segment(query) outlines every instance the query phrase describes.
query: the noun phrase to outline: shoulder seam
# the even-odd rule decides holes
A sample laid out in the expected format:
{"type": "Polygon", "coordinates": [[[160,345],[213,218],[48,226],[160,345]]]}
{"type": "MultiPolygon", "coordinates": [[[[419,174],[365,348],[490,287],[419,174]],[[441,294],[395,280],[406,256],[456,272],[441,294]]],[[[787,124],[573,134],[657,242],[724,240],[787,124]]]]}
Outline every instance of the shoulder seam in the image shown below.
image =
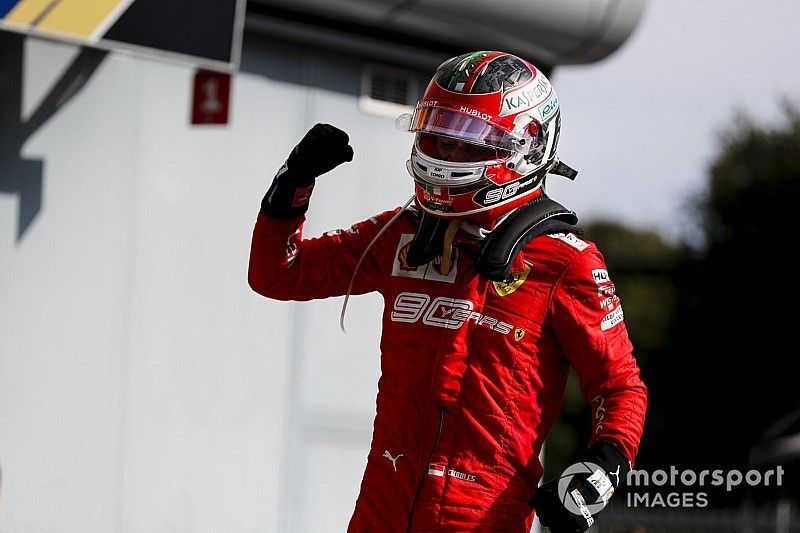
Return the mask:
{"type": "Polygon", "coordinates": [[[588,246],[582,250],[579,250],[562,241],[558,246],[565,246],[574,252],[572,257],[567,262],[561,270],[561,271],[551,286],[547,301],[547,310],[550,311],[555,292],[559,284],[566,274],[566,273],[575,261],[584,254],[596,247],[593,243],[587,242],[588,246]]]}

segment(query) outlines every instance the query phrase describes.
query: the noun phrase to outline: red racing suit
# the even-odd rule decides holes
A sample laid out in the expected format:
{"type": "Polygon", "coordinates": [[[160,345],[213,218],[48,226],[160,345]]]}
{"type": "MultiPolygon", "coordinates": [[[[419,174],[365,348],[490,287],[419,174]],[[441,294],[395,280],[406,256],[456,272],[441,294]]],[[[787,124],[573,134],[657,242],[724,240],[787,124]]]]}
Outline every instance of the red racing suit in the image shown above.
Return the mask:
{"type": "MultiPolygon", "coordinates": [[[[415,268],[405,263],[405,255],[418,224],[416,212],[404,212],[370,248],[355,278],[352,294],[380,291],[384,299],[381,365],[372,442],[360,491],[348,532],[465,531],[529,532],[534,515],[528,505],[543,471],[538,457],[544,440],[559,416],[570,364],[576,369],[583,393],[592,405],[593,436],[590,445],[599,439],[612,442],[633,462],[642,432],[647,399],[623,320],[623,312],[596,245],[568,234],[535,237],[515,259],[513,283],[495,283],[477,275],[473,263],[478,241],[461,231],[455,241],[453,269],[445,275],[435,262],[415,268]]],[[[277,300],[309,300],[345,294],[357,263],[375,234],[397,213],[389,211],[344,229],[311,239],[302,239],[303,216],[281,221],[260,213],[253,233],[249,270],[249,285],[260,294],[277,300]]]]}

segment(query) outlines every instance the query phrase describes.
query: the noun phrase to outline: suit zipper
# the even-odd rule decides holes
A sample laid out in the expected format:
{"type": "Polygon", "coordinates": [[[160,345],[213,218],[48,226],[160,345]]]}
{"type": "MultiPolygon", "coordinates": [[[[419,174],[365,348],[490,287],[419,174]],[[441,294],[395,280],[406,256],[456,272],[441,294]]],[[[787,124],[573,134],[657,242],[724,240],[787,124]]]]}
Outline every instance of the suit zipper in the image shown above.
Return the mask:
{"type": "Polygon", "coordinates": [[[424,482],[428,475],[428,470],[439,443],[442,434],[443,428],[444,411],[440,409],[440,415],[438,429],[433,445],[429,454],[427,462],[424,466],[424,470],[416,489],[414,497],[412,501],[407,524],[406,533],[409,533],[411,530],[415,508],[423,486],[424,482]]]}

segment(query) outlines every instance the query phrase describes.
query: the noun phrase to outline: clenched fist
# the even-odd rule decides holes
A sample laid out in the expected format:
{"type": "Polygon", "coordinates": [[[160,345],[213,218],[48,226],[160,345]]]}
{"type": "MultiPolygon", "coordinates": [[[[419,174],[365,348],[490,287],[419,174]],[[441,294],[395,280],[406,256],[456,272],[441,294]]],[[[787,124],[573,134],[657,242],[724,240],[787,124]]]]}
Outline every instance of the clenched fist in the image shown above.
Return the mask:
{"type": "Polygon", "coordinates": [[[262,202],[261,210],[270,217],[287,219],[299,216],[306,212],[312,191],[317,177],[328,172],[343,163],[352,160],[354,153],[349,143],[349,136],[343,131],[329,124],[318,123],[312,127],[294,148],[274,179],[262,202]]]}

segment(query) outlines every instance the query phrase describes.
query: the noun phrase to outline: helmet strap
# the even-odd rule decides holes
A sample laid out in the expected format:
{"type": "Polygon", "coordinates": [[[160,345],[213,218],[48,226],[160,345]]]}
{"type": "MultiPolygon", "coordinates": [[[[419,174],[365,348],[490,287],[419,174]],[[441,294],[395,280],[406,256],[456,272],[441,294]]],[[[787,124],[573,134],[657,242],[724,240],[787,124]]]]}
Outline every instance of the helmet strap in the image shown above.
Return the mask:
{"type": "Polygon", "coordinates": [[[421,214],[419,226],[406,255],[406,263],[413,268],[433,261],[438,265],[441,273],[446,276],[452,268],[453,246],[454,239],[463,221],[459,219],[447,219],[435,216],[423,210],[421,214]]]}
{"type": "Polygon", "coordinates": [[[441,254],[434,260],[439,263],[441,274],[445,275],[449,274],[452,264],[453,240],[458,230],[461,225],[462,221],[458,219],[452,219],[447,226],[444,236],[441,254]]]}
{"type": "Polygon", "coordinates": [[[556,161],[549,171],[549,173],[559,175],[567,178],[571,180],[575,180],[579,172],[564,163],[560,161],[556,161]]]}
{"type": "Polygon", "coordinates": [[[437,256],[441,255],[444,236],[450,222],[446,219],[434,216],[421,209],[419,225],[408,251],[406,258],[406,263],[412,267],[417,267],[428,263],[434,260],[437,256]]]}

